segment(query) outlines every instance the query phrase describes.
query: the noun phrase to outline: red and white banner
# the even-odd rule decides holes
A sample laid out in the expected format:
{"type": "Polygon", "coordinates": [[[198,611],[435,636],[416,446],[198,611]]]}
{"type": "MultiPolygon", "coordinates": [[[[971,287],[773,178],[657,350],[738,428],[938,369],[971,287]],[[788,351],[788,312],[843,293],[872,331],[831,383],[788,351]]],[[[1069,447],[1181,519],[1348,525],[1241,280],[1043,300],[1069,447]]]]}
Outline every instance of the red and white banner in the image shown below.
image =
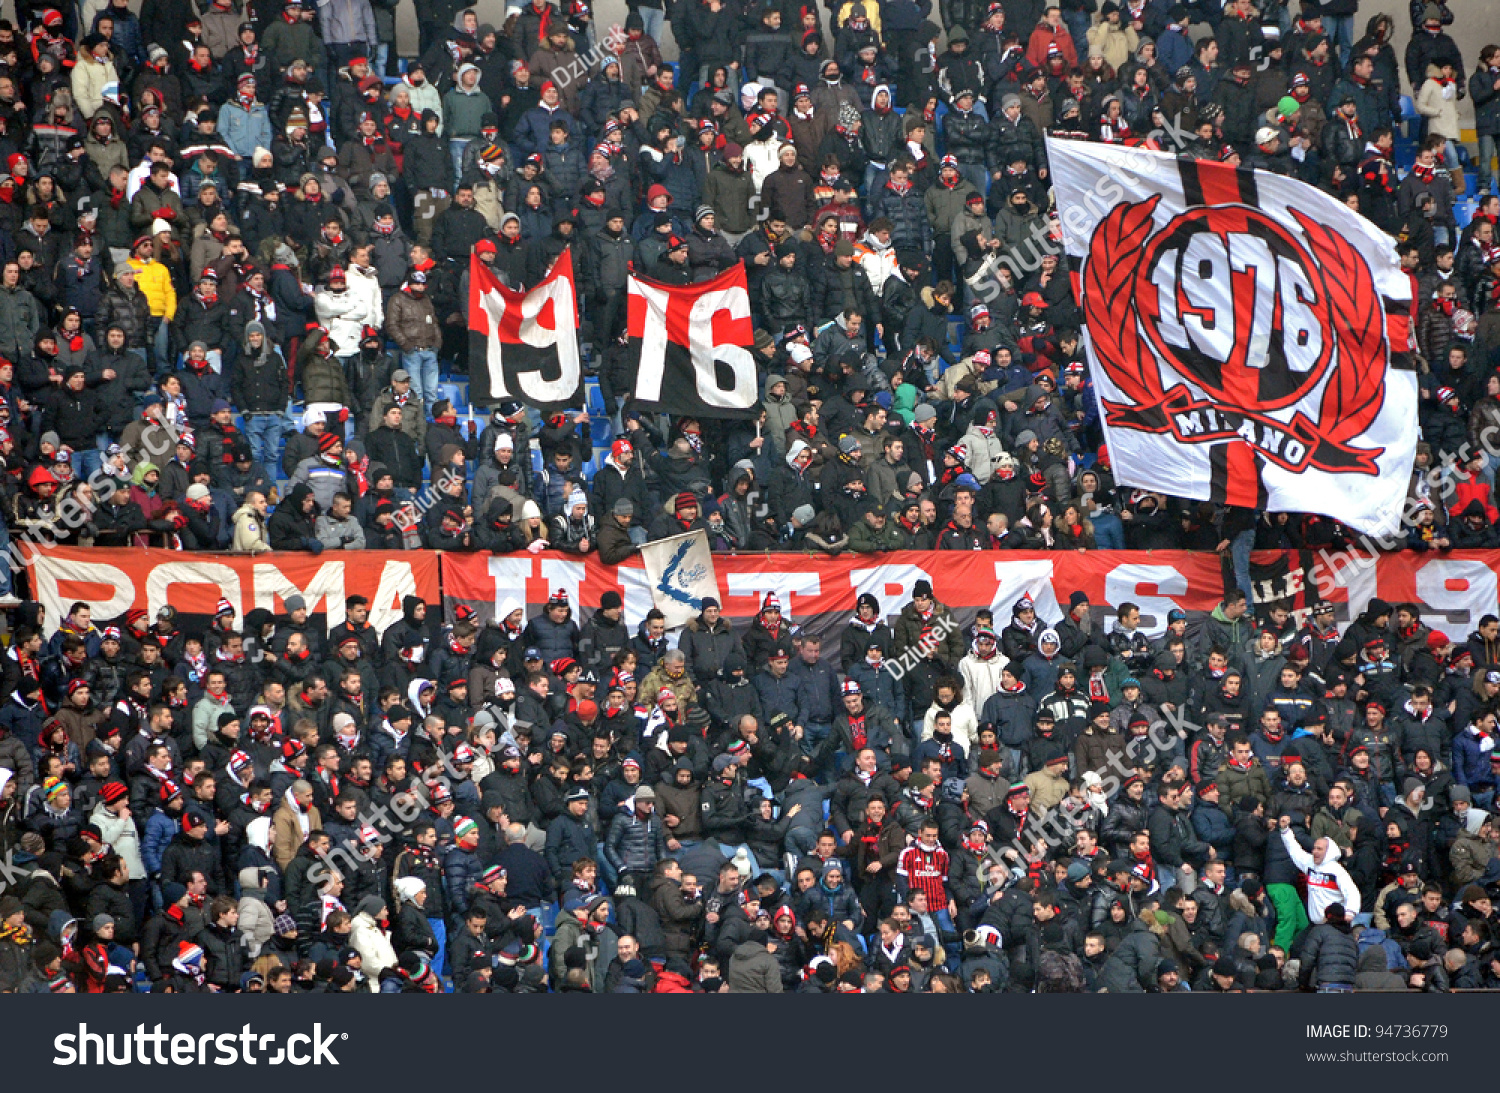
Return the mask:
{"type": "MultiPolygon", "coordinates": [[[[487,622],[506,599],[524,601],[534,615],[555,589],[565,589],[586,618],[607,590],[619,591],[632,627],[654,606],[651,586],[640,560],[608,567],[594,556],[447,554],[432,551],[238,555],[194,554],[152,549],[24,548],[36,597],[44,604],[49,632],[76,600],[91,605],[96,625],[121,617],[134,606],[154,612],[169,602],[186,618],[208,620],[221,596],[243,613],[259,606],[281,614],[288,596],[302,595],[313,615],[324,615],[330,628],[344,621],[344,597],[358,592],[371,600],[371,623],[379,630],[401,617],[401,596],[415,594],[433,605],[442,600],[448,618],[460,602],[470,606],[487,622]]],[[[714,555],[714,584],[727,619],[746,626],[767,593],[775,592],[789,621],[835,642],[861,593],[870,592],[891,620],[901,611],[918,579],[930,580],[937,597],[967,626],[979,607],[989,607],[1003,626],[1016,599],[1029,595],[1045,621],[1060,619],[1074,590],[1084,591],[1102,624],[1127,600],[1141,607],[1145,632],[1159,635],[1173,607],[1187,611],[1191,630],[1223,597],[1225,572],[1217,555],[1175,552],[910,552],[830,558],[788,554],[714,555]]],[[[1426,624],[1462,641],[1485,614],[1500,614],[1500,551],[1406,554],[1371,557],[1290,552],[1256,552],[1257,585],[1256,600],[1290,600],[1302,613],[1319,598],[1334,601],[1341,626],[1352,620],[1372,597],[1419,604],[1426,624]]]]}
{"type": "Polygon", "coordinates": [[[241,618],[256,607],[284,615],[286,598],[300,594],[312,616],[324,616],[329,630],[345,621],[345,597],[359,593],[371,601],[370,624],[379,630],[402,618],[402,596],[415,595],[435,604],[440,596],[438,553],[427,551],[400,552],[372,551],[326,552],[320,555],[286,552],[240,555],[178,552],[158,549],[33,547],[24,544],[34,597],[43,604],[47,631],[53,631],[75,601],[90,605],[96,625],[119,617],[132,608],[145,609],[152,618],[162,606],[170,603],[184,620],[212,618],[219,598],[226,598],[241,618]]]}
{"type": "Polygon", "coordinates": [[[524,294],[501,283],[492,268],[471,253],[468,315],[469,329],[486,337],[490,397],[495,401],[513,398],[525,404],[545,410],[582,406],[583,377],[578,340],[578,321],[571,250],[565,248],[544,279],[524,294]]]}
{"type": "MultiPolygon", "coordinates": [[[[1060,620],[1075,589],[1088,596],[1096,621],[1106,626],[1119,605],[1131,601],[1141,609],[1143,630],[1154,636],[1165,630],[1167,612],[1176,607],[1188,612],[1190,634],[1222,598],[1226,578],[1218,555],[1173,551],[1131,552],[1094,551],[1077,553],[989,552],[909,552],[830,558],[792,554],[714,555],[718,595],[726,619],[743,628],[768,592],[776,593],[787,621],[835,642],[863,592],[873,594],[891,621],[908,601],[916,580],[930,580],[936,596],[967,626],[980,606],[992,609],[998,626],[1010,622],[1011,605],[1024,595],[1031,597],[1044,621],[1060,620]]],[[[1500,551],[1430,555],[1406,553],[1378,557],[1257,551],[1257,564],[1286,559],[1274,579],[1256,584],[1257,600],[1291,600],[1300,616],[1319,598],[1334,602],[1341,627],[1357,616],[1371,598],[1420,604],[1426,624],[1462,641],[1485,614],[1500,614],[1496,572],[1500,567],[1500,551]]],[[[583,559],[524,554],[499,556],[446,554],[442,565],[446,613],[462,602],[488,620],[507,598],[525,602],[534,614],[558,587],[588,614],[607,590],[619,591],[632,626],[653,606],[652,586],[638,561],[608,567],[589,555],[583,559]]]]}
{"type": "Polygon", "coordinates": [[[742,417],[750,414],[759,394],[757,369],[751,353],[753,330],[745,269],[742,261],[709,281],[679,286],[629,277],[627,333],[640,354],[635,390],[635,405],[641,409],[704,417],[742,417]]]}
{"type": "Polygon", "coordinates": [[[1417,383],[1410,341],[1411,281],[1400,267],[1390,238],[1328,193],[1277,174],[1135,148],[1049,139],[1048,152],[1068,254],[1074,260],[1096,393],[1116,479],[1125,485],[1263,510],[1321,513],[1373,535],[1391,534],[1399,525],[1418,436],[1417,383]]]}
{"type": "MultiPolygon", "coordinates": [[[[777,594],[784,618],[808,631],[834,637],[853,614],[856,597],[869,591],[892,620],[909,600],[914,583],[928,579],[938,600],[951,607],[962,622],[969,622],[978,607],[991,607],[1002,624],[1010,619],[1010,605],[1024,595],[1033,598],[1043,619],[1060,618],[1074,589],[1082,589],[1096,606],[1134,601],[1164,629],[1166,612],[1175,606],[1206,614],[1223,596],[1219,557],[1183,552],[1054,554],[969,552],[895,552],[886,554],[829,558],[792,554],[714,555],[718,597],[725,617],[742,626],[757,612],[767,593],[777,594]]],[[[589,555],[582,560],[530,555],[485,556],[449,554],[444,557],[445,607],[464,601],[487,619],[506,598],[524,599],[530,608],[540,608],[554,588],[567,589],[572,602],[592,609],[606,590],[621,593],[627,618],[638,622],[653,605],[652,589],[644,568],[635,561],[608,567],[589,555]]]]}

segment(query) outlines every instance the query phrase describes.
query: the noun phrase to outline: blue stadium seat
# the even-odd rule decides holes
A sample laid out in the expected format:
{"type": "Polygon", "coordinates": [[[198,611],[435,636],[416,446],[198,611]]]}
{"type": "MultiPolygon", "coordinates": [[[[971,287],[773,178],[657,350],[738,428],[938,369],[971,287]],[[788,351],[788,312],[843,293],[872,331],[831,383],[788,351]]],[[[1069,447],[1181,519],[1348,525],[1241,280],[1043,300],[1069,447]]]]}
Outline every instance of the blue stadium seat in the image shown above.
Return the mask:
{"type": "Polygon", "coordinates": [[[607,416],[610,410],[606,405],[597,378],[586,378],[585,383],[585,404],[591,416],[607,416]]]}
{"type": "Polygon", "coordinates": [[[1401,113],[1394,128],[1398,134],[1404,132],[1408,139],[1415,141],[1421,129],[1421,120],[1416,111],[1413,98],[1408,95],[1402,95],[1399,100],[1401,113]]]}

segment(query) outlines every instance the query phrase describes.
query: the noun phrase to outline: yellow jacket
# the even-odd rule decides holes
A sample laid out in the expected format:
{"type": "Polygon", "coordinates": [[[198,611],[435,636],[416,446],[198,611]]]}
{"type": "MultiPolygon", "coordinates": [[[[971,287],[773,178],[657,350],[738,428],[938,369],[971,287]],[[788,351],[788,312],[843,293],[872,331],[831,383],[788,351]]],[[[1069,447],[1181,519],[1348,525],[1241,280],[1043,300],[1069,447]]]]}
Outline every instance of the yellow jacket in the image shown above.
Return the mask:
{"type": "Polygon", "coordinates": [[[148,299],[151,314],[169,322],[174,318],[177,300],[170,273],[165,265],[156,261],[144,262],[132,256],[128,262],[137,272],[137,284],[148,299]]]}
{"type": "Polygon", "coordinates": [[[868,21],[877,38],[883,42],[883,35],[881,19],[879,11],[879,5],[868,0],[847,0],[838,8],[838,13],[833,23],[834,28],[842,28],[850,19],[853,6],[859,2],[864,7],[868,21]]]}

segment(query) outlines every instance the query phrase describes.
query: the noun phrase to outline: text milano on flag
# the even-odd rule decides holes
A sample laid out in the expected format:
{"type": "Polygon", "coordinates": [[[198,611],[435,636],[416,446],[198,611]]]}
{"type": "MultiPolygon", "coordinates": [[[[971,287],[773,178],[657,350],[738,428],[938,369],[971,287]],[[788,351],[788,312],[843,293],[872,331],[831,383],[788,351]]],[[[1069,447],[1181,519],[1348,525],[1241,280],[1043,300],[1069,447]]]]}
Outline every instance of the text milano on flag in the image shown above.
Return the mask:
{"type": "Polygon", "coordinates": [[[1063,232],[1085,318],[1087,350],[1114,473],[1121,484],[1250,508],[1324,514],[1373,535],[1398,529],[1418,437],[1417,387],[1410,342],[1410,281],[1399,268],[1392,241],[1365,219],[1317,188],[1280,175],[1139,149],[1049,139],[1048,150],[1063,232]]]}

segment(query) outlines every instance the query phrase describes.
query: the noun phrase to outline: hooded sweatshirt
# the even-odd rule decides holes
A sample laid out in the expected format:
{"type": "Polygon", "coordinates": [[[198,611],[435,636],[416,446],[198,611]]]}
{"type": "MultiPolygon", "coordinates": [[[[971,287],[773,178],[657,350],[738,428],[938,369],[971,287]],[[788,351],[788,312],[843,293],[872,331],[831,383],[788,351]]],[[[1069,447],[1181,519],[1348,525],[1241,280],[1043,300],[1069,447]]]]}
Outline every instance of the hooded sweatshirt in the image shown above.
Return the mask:
{"type": "Polygon", "coordinates": [[[447,91],[443,98],[441,115],[445,132],[452,138],[466,140],[480,137],[484,115],[494,112],[488,96],[481,90],[477,77],[471,88],[465,85],[465,73],[472,72],[478,77],[480,71],[475,65],[466,63],[458,69],[454,86],[447,91]]]}
{"type": "Polygon", "coordinates": [[[1310,853],[1302,849],[1292,830],[1288,828],[1281,831],[1282,840],[1292,861],[1307,878],[1307,907],[1309,918],[1314,925],[1324,922],[1326,909],[1334,903],[1342,903],[1350,919],[1360,914],[1361,898],[1359,890],[1343,866],[1339,864],[1340,850],[1336,843],[1330,840],[1322,864],[1315,864],[1310,853]]]}

